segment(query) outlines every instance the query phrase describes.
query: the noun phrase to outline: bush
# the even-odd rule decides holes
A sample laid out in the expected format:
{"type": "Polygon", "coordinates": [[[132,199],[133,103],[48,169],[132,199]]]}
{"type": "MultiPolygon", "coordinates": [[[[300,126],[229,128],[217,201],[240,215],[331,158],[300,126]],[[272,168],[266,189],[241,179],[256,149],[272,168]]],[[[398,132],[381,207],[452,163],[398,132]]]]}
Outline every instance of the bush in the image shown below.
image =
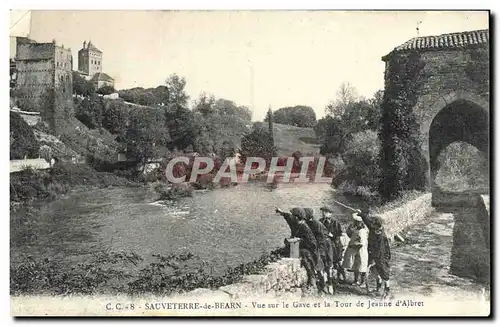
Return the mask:
{"type": "Polygon", "coordinates": [[[61,264],[48,259],[38,260],[28,257],[25,262],[10,268],[10,289],[11,295],[25,294],[43,294],[62,295],[81,294],[90,295],[103,290],[110,286],[116,291],[123,291],[123,288],[118,281],[122,280],[127,277],[127,274],[119,269],[124,265],[136,265],[142,259],[134,253],[130,254],[120,252],[116,253],[100,252],[93,254],[87,262],[73,265],[71,269],[64,268],[61,264]]]}
{"type": "Polygon", "coordinates": [[[19,114],[14,112],[10,112],[10,159],[23,159],[24,157],[31,158],[37,158],[39,153],[39,148],[40,146],[32,129],[22,118],[19,114]]]}
{"type": "Polygon", "coordinates": [[[104,95],[108,95],[112,94],[116,92],[116,90],[111,86],[110,86],[107,85],[100,88],[96,91],[99,94],[104,95]]]}
{"type": "Polygon", "coordinates": [[[62,263],[46,259],[36,259],[29,257],[22,263],[10,267],[10,295],[38,295],[42,294],[57,295],[66,295],[83,294],[88,295],[106,293],[126,293],[130,295],[145,294],[166,295],[193,290],[197,288],[209,288],[213,289],[241,281],[244,275],[257,274],[264,270],[267,265],[278,260],[283,249],[278,249],[263,255],[257,260],[242,264],[233,268],[228,268],[222,276],[216,276],[212,274],[212,268],[196,256],[190,253],[169,256],[153,255],[157,260],[136,272],[135,268],[143,259],[134,253],[102,251],[91,255],[86,262],[77,264],[68,269],[62,263]]]}
{"type": "Polygon", "coordinates": [[[380,168],[378,162],[380,147],[380,143],[376,132],[369,130],[354,134],[349,142],[347,143],[346,150],[342,158],[338,157],[334,160],[337,174],[333,181],[333,185],[340,186],[341,191],[349,194],[358,196],[372,200],[376,200],[380,174],[380,168]]]}
{"type": "Polygon", "coordinates": [[[155,186],[155,190],[159,195],[158,200],[175,200],[180,198],[192,196],[193,190],[192,186],[181,184],[183,185],[168,185],[165,183],[160,183],[155,186]]]}
{"type": "MultiPolygon", "coordinates": [[[[281,108],[275,111],[272,116],[274,123],[289,125],[300,127],[313,127],[316,123],[316,115],[314,111],[310,106],[298,106],[281,108]]],[[[268,118],[266,117],[265,121],[268,121],[268,118]]]]}
{"type": "Polygon", "coordinates": [[[27,202],[40,199],[52,199],[59,195],[64,194],[76,187],[97,187],[120,186],[130,185],[130,182],[111,173],[98,172],[86,165],[76,165],[59,163],[53,169],[40,171],[29,169],[24,170],[10,175],[11,201],[18,202],[27,202]]]}

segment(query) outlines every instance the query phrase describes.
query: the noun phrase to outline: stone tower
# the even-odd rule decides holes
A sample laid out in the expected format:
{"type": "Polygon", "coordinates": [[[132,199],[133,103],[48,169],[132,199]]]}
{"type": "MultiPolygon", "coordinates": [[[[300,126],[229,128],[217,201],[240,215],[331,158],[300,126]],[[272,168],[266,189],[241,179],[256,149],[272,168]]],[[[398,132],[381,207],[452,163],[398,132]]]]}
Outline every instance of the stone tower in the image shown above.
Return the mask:
{"type": "Polygon", "coordinates": [[[17,41],[15,62],[16,66],[15,96],[21,109],[25,111],[29,111],[40,112],[43,119],[49,123],[53,130],[57,129],[58,124],[64,123],[64,119],[61,114],[61,107],[71,107],[72,103],[72,58],[71,49],[57,45],[54,41],[50,43],[37,43],[33,41],[19,40],[17,41]]]}
{"type": "Polygon", "coordinates": [[[101,51],[93,45],[91,41],[88,42],[84,41],[82,49],[79,50],[78,55],[78,69],[80,73],[86,75],[89,79],[93,77],[96,73],[102,73],[102,51],[101,51]]]}

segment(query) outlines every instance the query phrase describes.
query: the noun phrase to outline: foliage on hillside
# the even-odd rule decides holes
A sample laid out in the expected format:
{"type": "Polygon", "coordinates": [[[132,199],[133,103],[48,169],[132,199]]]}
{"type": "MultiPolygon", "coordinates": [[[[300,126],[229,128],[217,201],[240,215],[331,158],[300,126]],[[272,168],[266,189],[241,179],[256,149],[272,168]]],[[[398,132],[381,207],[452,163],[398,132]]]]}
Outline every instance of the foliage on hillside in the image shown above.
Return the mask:
{"type": "Polygon", "coordinates": [[[32,129],[22,118],[19,114],[14,112],[10,112],[10,160],[16,159],[31,158],[36,158],[38,157],[40,145],[32,129]]]}
{"type": "Polygon", "coordinates": [[[111,173],[98,172],[89,166],[58,163],[55,167],[49,170],[38,170],[26,169],[22,171],[10,174],[10,198],[11,202],[15,202],[26,203],[35,200],[53,199],[58,195],[65,194],[71,190],[79,187],[86,188],[132,185],[130,182],[111,173]]]}
{"type": "Polygon", "coordinates": [[[169,150],[195,151],[201,154],[217,154],[225,157],[234,154],[239,147],[241,137],[247,132],[251,117],[251,112],[247,107],[237,105],[231,101],[217,98],[203,94],[194,102],[192,111],[186,106],[189,98],[184,89],[186,83],[185,79],[173,74],[168,78],[165,86],[159,86],[154,89],[150,89],[150,95],[156,97],[154,101],[142,102],[133,96],[144,93],[143,89],[135,89],[122,91],[122,99],[104,99],[92,90],[82,99],[75,99],[75,110],[77,118],[88,127],[94,130],[106,130],[115,136],[120,145],[127,153],[128,158],[140,162],[159,157],[165,148],[169,150]],[[148,105],[144,106],[125,102],[125,100],[148,105]]]}
{"type": "MultiPolygon", "coordinates": [[[[289,125],[299,127],[313,127],[316,123],[316,115],[313,109],[308,106],[298,105],[291,107],[284,107],[277,110],[273,112],[273,122],[275,123],[289,125]]],[[[265,122],[269,119],[266,117],[265,122]]]]}
{"type": "Polygon", "coordinates": [[[378,187],[381,173],[379,165],[380,148],[381,148],[377,133],[380,127],[381,106],[383,91],[377,91],[371,99],[361,99],[356,96],[356,91],[350,84],[342,84],[337,94],[337,99],[331,102],[326,108],[327,116],[319,120],[314,129],[317,137],[321,144],[321,154],[328,156],[335,170],[335,176],[332,183],[344,194],[357,196],[374,203],[379,200],[378,187]]]}
{"type": "Polygon", "coordinates": [[[310,154],[315,155],[319,154],[319,148],[320,144],[316,139],[315,131],[311,128],[294,127],[294,126],[273,123],[273,136],[278,155],[283,156],[291,155],[293,152],[299,151],[305,155],[309,155],[310,154]]]}

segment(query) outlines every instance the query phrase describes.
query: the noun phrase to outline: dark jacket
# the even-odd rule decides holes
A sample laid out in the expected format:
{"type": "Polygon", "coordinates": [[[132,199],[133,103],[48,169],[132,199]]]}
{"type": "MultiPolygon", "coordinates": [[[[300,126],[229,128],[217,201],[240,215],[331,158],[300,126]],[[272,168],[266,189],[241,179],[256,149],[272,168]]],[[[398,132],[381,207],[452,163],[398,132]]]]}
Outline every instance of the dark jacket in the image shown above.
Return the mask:
{"type": "Polygon", "coordinates": [[[312,209],[308,208],[304,209],[304,210],[306,214],[307,218],[306,222],[312,231],[318,242],[318,244],[321,244],[330,239],[328,236],[329,232],[327,229],[321,222],[314,218],[312,209]]]}
{"type": "Polygon", "coordinates": [[[308,226],[309,226],[314,235],[318,242],[319,243],[324,243],[324,242],[329,240],[328,236],[329,232],[325,226],[320,222],[317,220],[313,218],[313,219],[306,221],[308,226]]]}
{"type": "Polygon", "coordinates": [[[389,240],[386,235],[384,230],[382,226],[382,222],[379,217],[372,217],[367,214],[360,214],[363,221],[370,231],[369,234],[368,243],[369,261],[378,264],[385,263],[383,264],[388,264],[391,258],[391,252],[389,240]]]}
{"type": "Polygon", "coordinates": [[[391,261],[391,251],[389,241],[383,229],[376,230],[370,231],[368,241],[368,247],[369,261],[378,264],[382,263],[387,264],[391,261]]]}
{"type": "Polygon", "coordinates": [[[343,231],[342,224],[341,226],[340,222],[335,219],[331,218],[328,218],[324,217],[319,220],[333,236],[333,240],[341,236],[343,231]]]}
{"type": "Polygon", "coordinates": [[[318,243],[312,231],[309,227],[305,221],[303,223],[299,222],[298,225],[296,236],[300,238],[301,238],[300,245],[300,249],[304,249],[308,250],[314,255],[316,252],[318,248],[318,243]]]}
{"type": "Polygon", "coordinates": [[[291,238],[296,237],[298,226],[298,222],[297,217],[290,213],[286,212],[282,213],[281,214],[287,223],[290,228],[291,234],[291,238]]]}

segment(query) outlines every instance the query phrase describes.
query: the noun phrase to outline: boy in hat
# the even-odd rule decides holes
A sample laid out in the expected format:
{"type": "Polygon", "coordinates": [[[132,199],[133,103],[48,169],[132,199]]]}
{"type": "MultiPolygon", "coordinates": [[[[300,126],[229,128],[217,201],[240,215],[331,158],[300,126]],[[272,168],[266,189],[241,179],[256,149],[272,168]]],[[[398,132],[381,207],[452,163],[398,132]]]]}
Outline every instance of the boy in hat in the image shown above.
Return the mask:
{"type": "MultiPolygon", "coordinates": [[[[317,241],[318,245],[318,253],[319,251],[318,259],[321,259],[324,267],[322,270],[318,270],[318,273],[321,275],[320,280],[324,281],[328,280],[332,280],[330,273],[327,274],[331,269],[333,265],[333,251],[331,242],[329,238],[329,232],[325,226],[321,222],[314,218],[314,213],[313,209],[309,208],[304,208],[306,215],[306,222],[309,227],[313,233],[317,241]]],[[[324,291],[327,292],[325,287],[324,291]]]]}
{"type": "Polygon", "coordinates": [[[322,213],[322,217],[319,221],[326,227],[329,232],[329,237],[331,241],[333,257],[332,268],[338,271],[338,276],[339,281],[342,275],[344,282],[346,278],[345,273],[341,267],[341,263],[343,255],[344,249],[342,242],[342,238],[343,230],[342,226],[338,220],[333,217],[333,213],[328,207],[324,206],[319,209],[322,213]]]}
{"type": "Polygon", "coordinates": [[[350,233],[350,241],[344,256],[343,268],[348,270],[354,273],[354,283],[360,286],[364,285],[366,281],[366,274],[368,270],[368,242],[369,230],[363,222],[361,216],[356,213],[352,215],[354,221],[350,227],[348,234],[350,233]]]}
{"type": "Polygon", "coordinates": [[[360,213],[364,223],[369,228],[368,249],[370,265],[372,270],[372,273],[377,276],[377,286],[376,291],[379,292],[383,284],[384,286],[383,298],[390,294],[389,277],[390,279],[390,266],[391,254],[390,243],[385,233],[383,226],[383,220],[378,216],[374,216],[370,217],[368,210],[360,213]]]}
{"type": "MultiPolygon", "coordinates": [[[[301,239],[299,247],[300,249],[301,255],[307,264],[313,265],[316,272],[321,271],[324,269],[322,261],[320,257],[319,258],[318,243],[313,232],[310,228],[306,222],[306,215],[305,211],[301,208],[296,208],[292,210],[292,214],[296,215],[298,222],[296,236],[301,239]],[[314,261],[310,262],[311,257],[314,261]]],[[[308,275],[309,283],[310,285],[314,284],[315,275],[316,273],[312,271],[308,271],[312,275],[308,275]]],[[[321,291],[324,285],[321,277],[319,280],[320,282],[320,286],[319,288],[321,291]]]]}
{"type": "Polygon", "coordinates": [[[285,212],[280,209],[281,208],[275,207],[275,212],[281,215],[285,220],[289,226],[290,227],[291,235],[290,237],[292,238],[296,237],[296,234],[298,226],[298,221],[297,217],[298,211],[296,211],[300,208],[292,208],[291,212],[285,212]]]}

